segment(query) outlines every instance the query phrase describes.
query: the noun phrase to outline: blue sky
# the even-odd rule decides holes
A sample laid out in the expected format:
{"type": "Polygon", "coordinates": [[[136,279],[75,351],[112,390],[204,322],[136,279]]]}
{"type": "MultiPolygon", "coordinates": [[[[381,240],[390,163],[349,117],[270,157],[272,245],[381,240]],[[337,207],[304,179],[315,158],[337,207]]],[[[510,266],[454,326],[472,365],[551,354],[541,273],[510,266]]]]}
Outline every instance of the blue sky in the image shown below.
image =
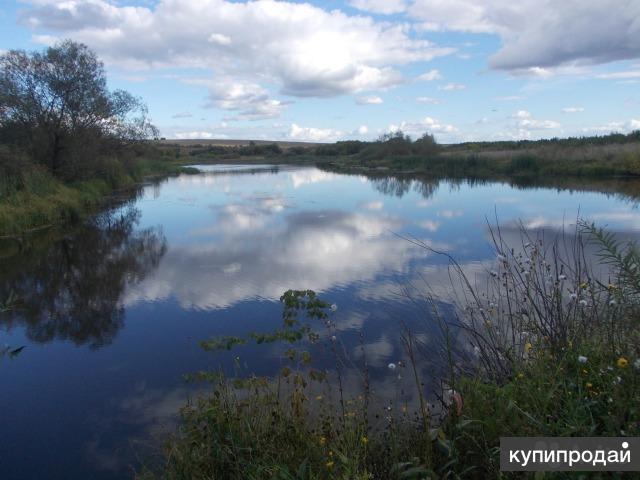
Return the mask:
{"type": "Polygon", "coordinates": [[[66,37],[87,43],[106,63],[110,87],[127,89],[147,101],[151,118],[167,138],[241,138],[313,141],[377,138],[381,133],[401,129],[415,137],[428,130],[442,142],[559,137],[640,130],[640,1],[619,0],[614,7],[600,0],[524,0],[517,2],[502,0],[362,0],[315,2],[192,0],[127,1],[89,0],[27,0],[0,4],[0,49],[39,49],[66,37]]]}

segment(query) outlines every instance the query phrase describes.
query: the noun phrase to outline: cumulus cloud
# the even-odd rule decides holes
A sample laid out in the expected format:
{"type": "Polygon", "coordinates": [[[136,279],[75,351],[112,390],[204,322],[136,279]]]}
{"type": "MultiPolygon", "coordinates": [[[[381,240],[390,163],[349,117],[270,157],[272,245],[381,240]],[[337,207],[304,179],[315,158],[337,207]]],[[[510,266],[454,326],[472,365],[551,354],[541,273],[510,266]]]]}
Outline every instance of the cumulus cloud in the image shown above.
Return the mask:
{"type": "Polygon", "coordinates": [[[436,105],[442,103],[439,99],[431,97],[423,96],[415,98],[417,103],[427,104],[431,104],[436,105]]]}
{"type": "Polygon", "coordinates": [[[462,84],[454,83],[449,83],[438,87],[439,90],[447,91],[451,91],[462,90],[466,89],[466,85],[462,84]]]}
{"type": "Polygon", "coordinates": [[[362,96],[357,98],[356,100],[356,104],[361,105],[365,105],[380,104],[384,103],[381,97],[374,95],[372,96],[362,96]]]}
{"type": "Polygon", "coordinates": [[[406,2],[403,0],[352,0],[348,3],[353,7],[360,10],[379,14],[388,15],[405,11],[406,7],[406,2]]]}
{"type": "Polygon", "coordinates": [[[566,107],[562,109],[562,112],[565,113],[579,113],[584,111],[584,108],[582,107],[570,106],[571,107],[566,107]]]}
{"type": "Polygon", "coordinates": [[[31,0],[21,14],[21,22],[38,34],[54,33],[58,36],[85,42],[109,63],[129,68],[171,67],[208,68],[218,75],[236,78],[260,78],[277,86],[282,92],[290,95],[323,97],[389,87],[402,81],[402,77],[395,67],[452,53],[455,49],[439,47],[425,40],[411,37],[409,25],[377,21],[369,17],[346,14],[338,10],[327,11],[307,3],[294,3],[270,0],[243,3],[224,0],[161,0],[152,7],[123,6],[104,0],[79,0],[72,2],[60,2],[56,0],[31,0]]]}
{"type": "Polygon", "coordinates": [[[590,127],[586,127],[581,130],[586,133],[609,133],[616,132],[623,133],[632,131],[636,130],[640,130],[640,119],[634,119],[632,118],[627,121],[612,121],[602,125],[590,127]]]}
{"type": "Polygon", "coordinates": [[[360,135],[366,135],[369,131],[368,127],[366,125],[362,125],[357,129],[357,133],[360,135]]]}
{"type": "Polygon", "coordinates": [[[234,116],[228,118],[228,120],[259,120],[279,117],[284,106],[283,102],[270,98],[268,92],[263,87],[256,83],[239,81],[229,78],[221,78],[213,81],[190,80],[191,83],[201,83],[209,87],[209,101],[208,106],[214,106],[221,109],[236,112],[234,116]]]}
{"type": "Polygon", "coordinates": [[[418,122],[411,122],[403,121],[398,124],[393,124],[389,126],[388,131],[392,133],[394,132],[401,131],[407,134],[415,137],[423,134],[426,132],[432,133],[449,134],[459,131],[456,127],[450,124],[443,123],[438,120],[431,117],[426,117],[418,122]]]}
{"type": "Polygon", "coordinates": [[[493,68],[511,70],[551,67],[574,62],[593,64],[640,57],[640,2],[632,1],[617,2],[614,9],[610,3],[599,0],[590,0],[557,2],[553,0],[522,0],[518,2],[507,0],[450,0],[446,2],[439,0],[415,0],[409,10],[409,14],[421,23],[422,28],[436,31],[449,30],[466,32],[499,34],[502,41],[502,48],[491,58],[490,63],[493,68]]]}
{"type": "MultiPolygon", "coordinates": [[[[522,131],[553,129],[559,128],[561,126],[559,122],[551,120],[541,120],[535,119],[529,111],[523,110],[518,110],[512,117],[516,119],[518,128],[522,131]]],[[[528,136],[526,133],[522,136],[528,136]]]]}
{"type": "Polygon", "coordinates": [[[303,127],[293,123],[288,134],[288,138],[298,141],[321,142],[332,142],[343,136],[343,132],[336,130],[311,127],[303,127]]]}
{"type": "Polygon", "coordinates": [[[442,78],[442,76],[440,73],[437,69],[433,69],[427,72],[426,72],[418,77],[419,80],[426,81],[432,81],[437,80],[442,78]]]}

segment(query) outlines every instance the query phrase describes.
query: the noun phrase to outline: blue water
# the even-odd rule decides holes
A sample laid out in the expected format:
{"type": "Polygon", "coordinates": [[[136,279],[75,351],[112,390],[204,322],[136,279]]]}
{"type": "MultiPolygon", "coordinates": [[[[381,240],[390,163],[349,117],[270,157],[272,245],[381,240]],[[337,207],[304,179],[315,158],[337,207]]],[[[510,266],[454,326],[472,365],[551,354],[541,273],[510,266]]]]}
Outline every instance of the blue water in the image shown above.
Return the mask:
{"type": "Polygon", "coordinates": [[[488,225],[499,224],[506,238],[517,238],[518,222],[530,229],[558,229],[573,224],[579,215],[634,238],[640,231],[640,218],[635,201],[621,195],[541,188],[521,189],[498,183],[478,184],[403,180],[328,173],[312,167],[202,166],[203,174],[179,176],[145,188],[135,200],[44,246],[1,260],[0,293],[6,296],[12,291],[18,296],[14,311],[1,315],[0,343],[26,347],[18,357],[0,359],[0,479],[130,478],[139,461],[152,461],[165,434],[175,428],[177,411],[187,399],[207,387],[184,383],[183,374],[220,366],[229,368],[236,362],[247,372],[270,374],[281,364],[279,349],[245,347],[237,354],[216,355],[202,351],[197,342],[215,335],[238,335],[277,328],[281,320],[280,295],[288,289],[312,289],[338,308],[333,317],[346,350],[359,362],[363,347],[372,370],[373,388],[383,392],[389,380],[386,365],[403,357],[398,331],[401,322],[429,320],[401,295],[405,285],[423,285],[439,297],[444,313],[451,288],[446,258],[412,244],[405,237],[416,238],[435,249],[451,254],[470,275],[483,275],[494,260],[488,225]]]}

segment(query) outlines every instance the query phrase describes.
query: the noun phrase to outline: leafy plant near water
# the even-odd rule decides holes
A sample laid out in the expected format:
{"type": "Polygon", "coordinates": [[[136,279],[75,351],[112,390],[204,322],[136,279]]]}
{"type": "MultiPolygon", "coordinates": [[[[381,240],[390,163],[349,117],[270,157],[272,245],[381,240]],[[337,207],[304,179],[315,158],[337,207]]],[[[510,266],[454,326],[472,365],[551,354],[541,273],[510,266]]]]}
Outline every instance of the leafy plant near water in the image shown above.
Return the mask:
{"type": "MultiPolygon", "coordinates": [[[[447,388],[441,394],[445,413],[439,416],[423,402],[386,410],[384,415],[376,415],[375,398],[369,386],[366,362],[362,368],[362,393],[349,399],[343,394],[341,373],[346,361],[327,304],[310,291],[288,291],[283,297],[283,330],[269,334],[213,339],[203,344],[206,349],[230,349],[253,341],[290,343],[284,356],[288,362],[274,378],[243,376],[228,379],[221,371],[196,376],[211,381],[214,391],[183,408],[181,429],[167,444],[165,462],[158,476],[170,479],[195,478],[292,479],[511,478],[499,470],[499,437],[504,436],[631,436],[640,434],[640,334],[637,297],[626,293],[636,291],[638,255],[634,246],[623,248],[605,233],[583,223],[570,242],[562,235],[553,239],[534,237],[523,231],[519,248],[509,247],[498,228],[493,234],[497,257],[480,286],[471,282],[460,265],[451,258],[453,289],[458,292],[459,309],[455,320],[440,323],[445,335],[441,353],[451,367],[447,388]],[[325,344],[336,360],[334,371],[314,371],[311,356],[302,348],[309,343],[325,344]],[[594,241],[609,270],[598,275],[589,259],[584,247],[594,241]],[[457,333],[468,341],[468,348],[454,348],[448,340],[457,333]],[[324,326],[327,332],[317,333],[315,326],[324,326]]],[[[415,374],[415,393],[433,398],[437,392],[425,392],[417,369],[424,346],[419,336],[404,328],[402,333],[408,362],[402,367],[409,377],[415,374]]],[[[544,478],[567,477],[559,472],[544,478]]],[[[140,478],[155,476],[147,470],[140,478]]]]}

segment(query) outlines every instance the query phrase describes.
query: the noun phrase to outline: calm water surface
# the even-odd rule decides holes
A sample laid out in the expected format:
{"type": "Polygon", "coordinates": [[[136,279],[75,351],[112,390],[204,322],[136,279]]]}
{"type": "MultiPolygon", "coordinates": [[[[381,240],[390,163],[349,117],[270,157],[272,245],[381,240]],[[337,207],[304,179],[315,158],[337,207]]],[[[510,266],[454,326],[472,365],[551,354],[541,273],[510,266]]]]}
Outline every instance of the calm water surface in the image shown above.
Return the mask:
{"type": "MultiPolygon", "coordinates": [[[[386,365],[403,357],[397,333],[399,323],[422,315],[399,294],[403,285],[427,282],[432,291],[446,295],[449,285],[446,259],[411,244],[400,236],[416,237],[436,249],[451,253],[470,275],[483,275],[494,261],[487,224],[497,218],[506,238],[518,239],[518,219],[529,229],[556,229],[573,222],[578,213],[631,238],[640,231],[640,217],[635,202],[622,196],[539,188],[519,189],[496,183],[478,185],[414,181],[333,174],[309,167],[219,166],[202,167],[203,174],[180,176],[145,188],[139,198],[109,214],[101,215],[73,233],[0,260],[0,299],[15,291],[19,300],[16,311],[0,315],[0,342],[27,348],[16,358],[0,360],[0,479],[129,478],[137,457],[143,459],[155,450],[155,440],[174,427],[176,411],[197,388],[184,383],[183,374],[219,365],[230,366],[233,357],[202,352],[197,342],[214,335],[241,335],[254,330],[270,330],[280,326],[281,308],[277,298],[289,288],[313,289],[339,308],[334,316],[344,344],[356,360],[362,355],[362,342],[378,389],[385,390],[386,365]]],[[[244,348],[240,354],[244,369],[270,374],[281,364],[277,348],[244,348]]]]}

